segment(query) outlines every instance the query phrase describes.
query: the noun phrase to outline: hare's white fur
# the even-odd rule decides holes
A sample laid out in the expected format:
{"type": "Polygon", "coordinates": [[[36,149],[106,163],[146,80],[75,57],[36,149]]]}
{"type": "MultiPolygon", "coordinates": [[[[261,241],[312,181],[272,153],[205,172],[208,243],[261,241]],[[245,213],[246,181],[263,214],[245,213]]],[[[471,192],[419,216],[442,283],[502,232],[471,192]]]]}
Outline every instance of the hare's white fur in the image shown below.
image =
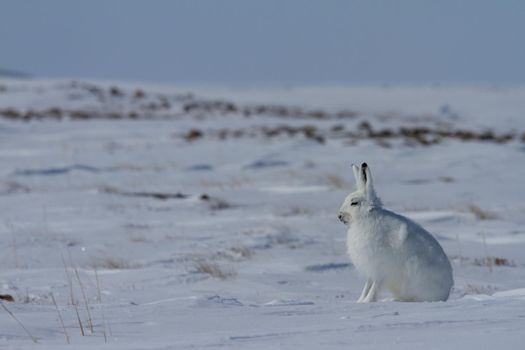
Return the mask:
{"type": "Polygon", "coordinates": [[[372,302],[377,300],[378,294],[383,288],[388,289],[397,301],[445,301],[448,297],[453,284],[452,269],[449,261],[442,248],[434,237],[418,224],[405,217],[384,209],[373,188],[372,179],[369,167],[364,162],[360,167],[352,165],[353,170],[357,185],[357,190],[346,197],[339,214],[339,219],[348,226],[347,241],[348,252],[353,263],[357,270],[367,278],[361,297],[356,301],[361,302],[372,302]]]}

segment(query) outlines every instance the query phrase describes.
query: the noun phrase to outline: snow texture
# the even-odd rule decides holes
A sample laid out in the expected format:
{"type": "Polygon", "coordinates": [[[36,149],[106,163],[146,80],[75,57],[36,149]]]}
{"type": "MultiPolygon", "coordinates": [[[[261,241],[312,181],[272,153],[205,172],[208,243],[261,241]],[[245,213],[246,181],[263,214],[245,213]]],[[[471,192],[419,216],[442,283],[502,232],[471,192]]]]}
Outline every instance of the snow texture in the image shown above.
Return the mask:
{"type": "MultiPolygon", "coordinates": [[[[516,87],[456,87],[436,86],[251,88],[142,86],[140,91],[130,84],[94,83],[0,80],[0,185],[0,294],[14,296],[15,302],[2,301],[38,341],[40,349],[217,349],[459,349],[522,348],[525,335],[525,145],[521,138],[525,128],[525,89],[516,87]],[[452,263],[455,285],[447,302],[398,302],[356,303],[364,281],[351,264],[346,251],[346,228],[337,218],[340,204],[354,188],[351,164],[365,161],[373,168],[375,187],[386,207],[404,215],[424,227],[436,237],[452,263]],[[390,138],[362,134],[363,121],[377,129],[423,127],[513,134],[513,139],[503,142],[448,138],[429,144],[411,136],[390,138]],[[293,106],[293,112],[277,108],[261,109],[255,114],[237,112],[240,106],[293,106]],[[231,101],[196,110],[185,103],[203,100],[231,101]],[[55,297],[71,343],[67,344],[51,294],[55,297]],[[287,131],[274,135],[276,128],[285,126],[287,131]],[[76,310],[85,330],[82,337],[76,310]],[[339,130],[356,131],[348,136],[339,130]]],[[[0,313],[0,349],[27,349],[33,342],[20,326],[2,309],[0,313]]]]}

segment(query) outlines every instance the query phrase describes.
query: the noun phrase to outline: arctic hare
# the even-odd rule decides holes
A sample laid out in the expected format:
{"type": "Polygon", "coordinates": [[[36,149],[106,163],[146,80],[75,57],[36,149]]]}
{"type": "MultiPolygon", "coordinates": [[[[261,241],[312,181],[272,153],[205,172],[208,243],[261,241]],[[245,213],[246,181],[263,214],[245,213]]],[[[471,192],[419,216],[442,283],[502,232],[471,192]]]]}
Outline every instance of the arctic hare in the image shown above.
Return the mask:
{"type": "Polygon", "coordinates": [[[374,191],[370,169],[365,162],[360,167],[352,165],[357,187],[356,191],[347,196],[339,211],[339,220],[348,226],[347,241],[348,252],[353,263],[357,270],[368,278],[358,302],[376,302],[379,291],[384,287],[388,289],[397,301],[445,301],[448,297],[453,284],[452,269],[449,261],[442,248],[433,236],[416,223],[405,217],[382,208],[381,202],[374,191]]]}

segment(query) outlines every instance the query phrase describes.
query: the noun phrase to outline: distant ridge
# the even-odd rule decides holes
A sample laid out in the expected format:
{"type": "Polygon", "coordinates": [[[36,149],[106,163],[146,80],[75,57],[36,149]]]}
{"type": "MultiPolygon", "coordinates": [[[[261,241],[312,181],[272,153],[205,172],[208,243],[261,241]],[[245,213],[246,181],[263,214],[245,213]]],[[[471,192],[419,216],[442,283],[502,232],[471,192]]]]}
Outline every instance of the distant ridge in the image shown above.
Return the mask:
{"type": "Polygon", "coordinates": [[[5,69],[0,67],[0,77],[15,78],[28,78],[32,77],[32,75],[28,73],[13,70],[5,69]]]}

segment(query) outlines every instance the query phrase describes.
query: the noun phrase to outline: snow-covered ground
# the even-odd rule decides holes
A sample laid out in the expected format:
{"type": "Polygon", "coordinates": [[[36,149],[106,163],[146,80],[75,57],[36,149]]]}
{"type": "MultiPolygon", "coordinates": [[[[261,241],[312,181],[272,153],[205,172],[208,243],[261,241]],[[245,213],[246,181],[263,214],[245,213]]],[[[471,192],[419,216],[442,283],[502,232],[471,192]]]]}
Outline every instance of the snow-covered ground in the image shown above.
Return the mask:
{"type": "MultiPolygon", "coordinates": [[[[525,334],[525,92],[523,87],[459,87],[433,86],[253,88],[141,86],[129,84],[0,80],[0,294],[14,296],[15,302],[3,302],[37,340],[41,348],[176,349],[196,348],[257,349],[319,349],[342,348],[365,349],[443,349],[522,348],[525,334]],[[354,188],[350,163],[368,161],[384,205],[419,222],[437,237],[453,263],[455,286],[449,302],[413,303],[385,302],[356,305],[364,281],[354,270],[345,252],[345,227],[337,219],[338,209],[347,193],[354,188]],[[51,293],[55,298],[72,345],[67,345],[51,293]],[[406,131],[411,128],[427,128],[435,131],[406,131]],[[378,136],[369,130],[391,130],[378,136]],[[82,337],[76,310],[86,333],[82,337]]],[[[0,313],[0,348],[25,348],[33,344],[22,328],[2,309],[0,313]]]]}

